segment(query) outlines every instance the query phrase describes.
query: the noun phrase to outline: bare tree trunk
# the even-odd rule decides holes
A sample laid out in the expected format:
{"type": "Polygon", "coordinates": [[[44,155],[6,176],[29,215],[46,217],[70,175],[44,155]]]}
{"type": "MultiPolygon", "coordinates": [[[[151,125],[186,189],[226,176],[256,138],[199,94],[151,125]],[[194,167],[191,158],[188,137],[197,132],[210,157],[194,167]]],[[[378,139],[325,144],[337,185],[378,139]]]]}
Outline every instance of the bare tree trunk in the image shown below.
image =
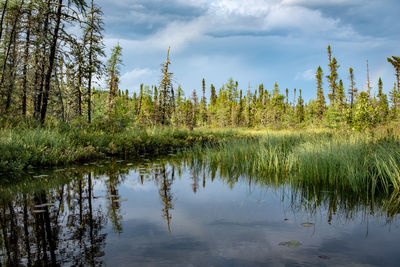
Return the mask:
{"type": "Polygon", "coordinates": [[[92,67],[93,61],[93,36],[93,26],[94,22],[93,13],[93,0],[92,0],[91,5],[91,29],[89,43],[89,67],[88,88],[88,97],[87,101],[88,107],[88,122],[90,125],[91,121],[91,93],[92,79],[93,65],[92,67]]]}
{"type": "Polygon", "coordinates": [[[10,69],[10,74],[8,88],[6,96],[6,100],[5,111],[7,113],[11,105],[12,96],[14,89],[15,83],[15,79],[16,71],[14,66],[17,64],[15,64],[17,55],[16,54],[16,44],[14,41],[12,56],[13,54],[12,60],[10,63],[10,64],[12,67],[11,71],[10,69]]]}
{"type": "Polygon", "coordinates": [[[78,85],[77,89],[78,97],[78,115],[81,116],[82,116],[82,94],[81,90],[82,82],[82,70],[81,63],[79,63],[78,78],[78,85]]]}
{"type": "MultiPolygon", "coordinates": [[[[35,77],[35,95],[34,118],[39,119],[41,113],[41,109],[43,94],[44,79],[44,75],[46,67],[46,62],[45,58],[47,49],[46,42],[49,22],[49,18],[50,8],[51,1],[49,0],[47,2],[47,6],[48,10],[46,10],[46,15],[43,28],[42,35],[43,42],[42,45],[43,52],[42,57],[42,61],[41,65],[40,70],[36,72],[35,77]],[[39,76],[40,74],[40,86],[38,80],[39,76]]],[[[38,55],[35,60],[39,60],[39,55],[38,55]]]]}
{"type": "Polygon", "coordinates": [[[56,21],[53,38],[50,50],[49,61],[49,65],[45,79],[45,83],[43,95],[43,102],[41,110],[41,115],[40,120],[42,126],[44,124],[47,112],[48,99],[49,95],[51,81],[52,71],[53,69],[56,52],[57,43],[58,39],[58,35],[61,21],[62,11],[62,4],[63,0],[58,0],[57,12],[56,21]]]}
{"type": "MultiPolygon", "coordinates": [[[[4,88],[4,84],[5,78],[8,59],[10,55],[11,49],[13,46],[15,50],[15,42],[16,38],[15,37],[16,33],[17,23],[19,20],[23,3],[24,3],[24,0],[22,0],[18,10],[18,12],[14,19],[11,30],[10,35],[9,41],[7,46],[2,68],[2,74],[0,82],[0,88],[4,88]]],[[[5,110],[7,111],[9,107],[11,100],[10,100],[12,92],[11,93],[12,88],[13,87],[9,86],[7,92],[7,97],[5,105],[5,110]]]]}
{"type": "Polygon", "coordinates": [[[6,0],[4,4],[2,13],[0,21],[0,41],[2,37],[3,24],[4,18],[6,11],[8,3],[8,0],[6,0]]]}
{"type": "MultiPolygon", "coordinates": [[[[57,73],[56,75],[56,79],[58,91],[59,100],[61,107],[62,117],[62,121],[65,122],[65,111],[63,98],[62,93],[60,82],[60,78],[59,80],[57,73]]],[[[62,76],[63,74],[62,69],[61,71],[60,70],[62,76]]]]}
{"type": "MultiPolygon", "coordinates": [[[[91,94],[92,78],[92,73],[91,69],[89,73],[88,88],[88,94],[87,98],[88,97],[87,101],[88,107],[88,122],[90,125],[91,121],[91,94]]],[[[89,62],[91,61],[91,55],[89,58],[89,62]]],[[[89,63],[90,65],[90,67],[92,63],[89,63]]]]}
{"type": "MultiPolygon", "coordinates": [[[[23,77],[22,88],[23,92],[22,99],[22,115],[26,117],[27,109],[27,69],[29,57],[30,39],[31,27],[28,25],[27,26],[26,41],[24,53],[23,77]]],[[[27,21],[28,24],[30,23],[31,19],[31,6],[29,6],[27,21]]]]}

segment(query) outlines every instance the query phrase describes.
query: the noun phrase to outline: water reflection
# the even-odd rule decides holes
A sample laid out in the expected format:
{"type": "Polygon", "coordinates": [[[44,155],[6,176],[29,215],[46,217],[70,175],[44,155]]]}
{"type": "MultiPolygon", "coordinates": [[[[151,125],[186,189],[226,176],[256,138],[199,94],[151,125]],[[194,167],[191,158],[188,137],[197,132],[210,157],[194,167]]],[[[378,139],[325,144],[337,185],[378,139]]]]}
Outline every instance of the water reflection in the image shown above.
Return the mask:
{"type": "MultiPolygon", "coordinates": [[[[19,182],[0,185],[0,263],[9,266],[24,265],[28,266],[45,265],[99,266],[107,263],[126,264],[140,263],[153,265],[159,263],[171,264],[216,265],[310,264],[325,265],[320,261],[329,259],[338,264],[351,260],[355,263],[381,263],[374,258],[361,259],[366,253],[354,243],[370,239],[372,243],[389,244],[396,243],[393,232],[400,234],[397,216],[400,211],[400,194],[395,192],[389,195],[379,194],[371,198],[331,188],[289,183],[282,184],[276,177],[260,178],[237,174],[233,175],[219,166],[187,158],[171,157],[152,161],[148,160],[137,162],[111,160],[78,167],[29,173],[22,177],[14,177],[19,182]],[[306,259],[304,255],[315,255],[314,260],[306,259]],[[351,233],[353,241],[342,233],[351,233]],[[178,256],[182,252],[187,252],[187,257],[178,256]],[[348,256],[346,250],[353,251],[348,256]],[[371,227],[373,234],[368,236],[371,227]],[[334,230],[339,224],[342,228],[334,230]],[[342,255],[335,259],[335,255],[342,255]]],[[[387,251],[385,265],[394,264],[400,257],[387,251]]]]}
{"type": "Polygon", "coordinates": [[[78,266],[89,265],[95,266],[101,264],[101,259],[104,255],[104,248],[106,236],[102,231],[107,222],[107,218],[100,206],[93,205],[93,190],[91,173],[84,175],[74,172],[75,178],[66,183],[64,175],[72,175],[68,173],[58,173],[51,184],[46,184],[46,180],[38,181],[40,185],[33,186],[31,192],[27,193],[32,182],[20,185],[1,188],[1,210],[0,214],[1,228],[1,243],[2,263],[8,266],[15,266],[22,265],[33,266],[62,265],[66,263],[78,266]]]}

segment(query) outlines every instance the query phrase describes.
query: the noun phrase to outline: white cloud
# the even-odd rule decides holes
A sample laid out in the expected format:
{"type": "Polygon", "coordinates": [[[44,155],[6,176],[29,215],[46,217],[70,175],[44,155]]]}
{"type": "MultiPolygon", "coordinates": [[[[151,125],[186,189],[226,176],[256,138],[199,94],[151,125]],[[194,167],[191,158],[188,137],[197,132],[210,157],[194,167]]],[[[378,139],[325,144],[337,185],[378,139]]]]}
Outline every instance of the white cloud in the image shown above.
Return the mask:
{"type": "Polygon", "coordinates": [[[158,71],[148,68],[135,68],[133,69],[128,71],[124,73],[121,77],[120,84],[120,88],[125,90],[126,89],[138,88],[139,87],[141,83],[150,84],[156,80],[158,75],[158,71]]]}
{"type": "Polygon", "coordinates": [[[342,26],[339,19],[326,17],[318,10],[313,10],[302,6],[285,4],[281,1],[251,0],[247,1],[231,0],[222,0],[211,3],[208,15],[209,19],[206,20],[213,24],[209,29],[212,32],[245,30],[249,32],[258,32],[262,31],[271,32],[278,30],[294,35],[303,35],[321,38],[326,37],[338,37],[343,38],[351,36],[353,38],[358,35],[348,26],[342,26]]]}
{"type": "Polygon", "coordinates": [[[289,5],[297,5],[314,6],[318,5],[323,6],[321,5],[325,6],[330,5],[330,6],[335,5],[345,5],[354,4],[359,2],[359,0],[351,0],[353,1],[345,0],[282,0],[282,4],[289,5]]]}
{"type": "Polygon", "coordinates": [[[295,80],[298,80],[302,79],[306,81],[310,81],[314,79],[315,73],[314,73],[315,71],[311,69],[309,69],[303,72],[299,73],[298,72],[295,78],[295,80]]]}
{"type": "Polygon", "coordinates": [[[129,82],[137,79],[146,78],[153,75],[155,71],[148,68],[142,68],[144,69],[136,68],[134,69],[124,73],[121,78],[121,80],[125,82],[129,82]]]}
{"type": "Polygon", "coordinates": [[[205,20],[201,18],[188,22],[184,22],[174,21],[170,23],[164,28],[151,35],[146,38],[140,40],[118,39],[112,38],[108,38],[104,41],[107,43],[114,44],[119,42],[124,49],[140,51],[154,51],[154,49],[159,50],[166,51],[170,45],[175,50],[179,50],[184,48],[188,43],[204,36],[206,27],[205,20]]]}
{"type": "MultiPolygon", "coordinates": [[[[168,46],[172,46],[176,51],[185,48],[189,43],[200,39],[208,35],[216,35],[229,36],[239,34],[250,34],[254,33],[259,34],[265,34],[277,32],[286,35],[299,36],[311,38],[338,38],[343,39],[350,38],[354,40],[361,37],[348,25],[342,25],[339,19],[324,16],[319,10],[314,10],[304,6],[296,5],[305,2],[301,0],[250,0],[246,1],[238,0],[220,0],[216,1],[200,1],[198,5],[207,6],[206,11],[203,15],[194,18],[190,20],[173,20],[165,24],[165,26],[159,30],[143,39],[137,40],[126,40],[121,42],[133,49],[158,50],[166,50],[168,46]]],[[[145,14],[141,15],[134,10],[130,9],[133,16],[141,21],[148,21],[152,17],[145,14]]],[[[155,22],[162,22],[163,18],[153,16],[155,22]]],[[[339,3],[344,2],[341,0],[330,0],[331,3],[339,3]]],[[[191,2],[189,4],[195,4],[191,2]]]]}

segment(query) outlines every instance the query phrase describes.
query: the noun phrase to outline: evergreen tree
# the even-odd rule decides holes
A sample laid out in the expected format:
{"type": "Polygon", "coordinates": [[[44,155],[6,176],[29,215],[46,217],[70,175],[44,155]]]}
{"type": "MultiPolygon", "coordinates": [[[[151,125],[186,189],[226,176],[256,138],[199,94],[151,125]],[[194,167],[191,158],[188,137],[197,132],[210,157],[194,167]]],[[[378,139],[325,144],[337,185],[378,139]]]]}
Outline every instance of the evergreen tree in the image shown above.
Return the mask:
{"type": "Polygon", "coordinates": [[[400,94],[400,57],[392,56],[391,58],[387,58],[387,60],[390,64],[391,63],[395,70],[395,74],[397,83],[397,90],[400,94]]]}
{"type": "Polygon", "coordinates": [[[340,111],[343,111],[344,103],[345,96],[344,95],[344,88],[343,81],[341,80],[339,80],[339,82],[337,94],[337,99],[340,111]]]}
{"type": "Polygon", "coordinates": [[[348,119],[348,123],[352,124],[354,104],[355,102],[358,89],[356,87],[354,79],[354,72],[352,68],[349,68],[349,76],[350,84],[349,88],[348,93],[350,100],[349,114],[348,119]]]}
{"type": "Polygon", "coordinates": [[[104,50],[103,37],[102,33],[103,29],[103,22],[102,17],[103,13],[99,7],[95,5],[93,0],[91,0],[90,12],[87,16],[86,20],[85,35],[85,43],[88,45],[86,53],[88,58],[88,66],[86,67],[88,78],[87,106],[88,112],[88,122],[91,123],[91,98],[92,82],[93,76],[95,73],[99,77],[101,73],[103,65],[101,59],[105,55],[104,50]]]}
{"type": "Polygon", "coordinates": [[[192,94],[193,109],[192,114],[190,129],[194,129],[192,128],[196,127],[197,123],[198,107],[198,99],[197,94],[195,89],[192,94]]]}
{"type": "Polygon", "coordinates": [[[153,124],[157,125],[159,123],[160,119],[159,101],[158,97],[158,93],[157,86],[154,86],[154,91],[153,108],[153,124]]]}
{"type": "Polygon", "coordinates": [[[118,88],[120,72],[120,68],[122,63],[122,49],[120,45],[119,44],[113,48],[111,52],[111,55],[107,63],[107,81],[109,88],[108,114],[109,113],[110,115],[114,108],[114,101],[118,88]]]}
{"type": "Polygon", "coordinates": [[[356,109],[355,111],[353,124],[356,129],[360,130],[373,127],[376,125],[376,112],[373,106],[370,98],[367,92],[361,92],[359,97],[356,102],[356,109]]]}
{"type": "Polygon", "coordinates": [[[317,95],[316,112],[319,119],[321,120],[324,114],[326,108],[325,104],[326,106],[325,98],[322,85],[323,83],[323,79],[322,81],[323,76],[323,72],[321,67],[319,66],[318,68],[315,76],[317,81],[317,95]]]}
{"type": "Polygon", "coordinates": [[[176,115],[175,122],[176,126],[180,127],[178,126],[184,125],[184,117],[183,119],[184,113],[183,107],[184,105],[184,93],[181,86],[179,85],[178,84],[176,103],[176,115]]]}
{"type": "Polygon", "coordinates": [[[298,123],[300,123],[304,122],[305,117],[305,113],[304,100],[302,99],[301,90],[300,88],[299,92],[299,96],[296,107],[296,118],[298,123]]]}
{"type": "Polygon", "coordinates": [[[160,85],[160,116],[161,124],[165,125],[166,123],[167,125],[169,118],[170,120],[174,99],[174,97],[172,81],[172,76],[173,74],[169,72],[169,66],[171,63],[169,58],[170,52],[170,48],[168,48],[168,51],[166,61],[162,66],[162,79],[160,85]]]}
{"type": "Polygon", "coordinates": [[[391,115],[392,119],[397,119],[398,115],[400,100],[400,95],[398,90],[397,89],[396,84],[395,82],[392,91],[389,93],[391,102],[392,103],[391,108],[391,115]]]}
{"type": "Polygon", "coordinates": [[[377,94],[378,102],[377,108],[378,112],[378,121],[381,122],[386,122],[388,118],[389,112],[389,107],[388,102],[387,95],[383,93],[383,83],[381,78],[379,78],[378,85],[378,96],[377,94]]]}
{"type": "Polygon", "coordinates": [[[277,82],[275,82],[272,99],[271,100],[272,105],[273,119],[274,123],[280,122],[282,119],[284,107],[284,96],[279,93],[279,87],[277,82]]]}
{"type": "Polygon", "coordinates": [[[336,58],[332,58],[331,46],[328,46],[329,67],[330,71],[330,75],[328,76],[327,77],[331,91],[331,93],[327,96],[329,96],[330,102],[331,104],[336,102],[337,94],[337,87],[338,87],[337,83],[338,75],[337,71],[339,67],[336,58]]]}
{"type": "Polygon", "coordinates": [[[200,103],[200,116],[202,125],[204,126],[206,125],[208,121],[207,110],[207,102],[205,94],[206,87],[205,83],[205,79],[203,77],[202,84],[202,97],[200,103]]]}

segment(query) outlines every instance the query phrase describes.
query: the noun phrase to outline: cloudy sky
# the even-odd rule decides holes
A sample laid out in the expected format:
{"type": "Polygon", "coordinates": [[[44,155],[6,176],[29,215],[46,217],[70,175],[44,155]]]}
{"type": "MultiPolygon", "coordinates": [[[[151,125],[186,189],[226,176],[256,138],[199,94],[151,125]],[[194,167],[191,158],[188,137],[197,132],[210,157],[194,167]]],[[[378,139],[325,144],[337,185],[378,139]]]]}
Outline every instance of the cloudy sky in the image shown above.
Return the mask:
{"type": "Polygon", "coordinates": [[[330,44],[340,65],[339,74],[348,88],[348,67],[354,67],[358,89],[364,89],[366,78],[366,60],[369,60],[371,80],[375,90],[378,77],[382,76],[386,93],[393,87],[394,73],[386,58],[393,55],[400,56],[400,23],[398,19],[400,1],[396,0],[206,0],[98,0],[97,3],[103,8],[107,51],[119,42],[123,49],[123,65],[120,88],[138,92],[139,83],[156,84],[160,81],[160,65],[165,59],[168,47],[171,46],[171,70],[174,74],[175,84],[181,84],[187,96],[195,89],[200,92],[202,77],[206,79],[207,87],[212,83],[219,88],[230,76],[238,81],[240,88],[246,90],[250,86],[253,90],[262,82],[269,91],[273,88],[274,82],[277,81],[282,92],[286,89],[301,88],[306,99],[314,98],[316,93],[314,74],[320,64],[326,75],[328,62],[326,48],[330,44]]]}

